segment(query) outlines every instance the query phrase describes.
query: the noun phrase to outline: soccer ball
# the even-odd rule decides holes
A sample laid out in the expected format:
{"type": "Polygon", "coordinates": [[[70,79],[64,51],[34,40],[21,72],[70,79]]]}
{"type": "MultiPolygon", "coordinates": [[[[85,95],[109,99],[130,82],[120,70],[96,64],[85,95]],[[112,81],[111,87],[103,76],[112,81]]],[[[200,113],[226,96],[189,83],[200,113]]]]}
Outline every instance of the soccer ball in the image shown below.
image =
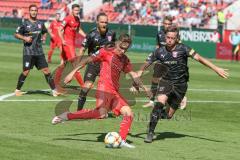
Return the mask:
{"type": "Polygon", "coordinates": [[[104,142],[107,148],[116,148],[120,147],[121,142],[122,140],[120,135],[116,132],[109,132],[105,137],[104,142]]]}

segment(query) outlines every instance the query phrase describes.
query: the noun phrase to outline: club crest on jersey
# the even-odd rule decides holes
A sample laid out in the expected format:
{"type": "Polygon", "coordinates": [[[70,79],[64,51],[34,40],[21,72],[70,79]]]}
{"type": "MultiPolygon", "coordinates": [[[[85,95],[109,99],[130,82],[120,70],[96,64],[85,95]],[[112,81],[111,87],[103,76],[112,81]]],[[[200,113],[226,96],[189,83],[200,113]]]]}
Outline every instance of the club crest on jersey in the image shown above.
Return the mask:
{"type": "Polygon", "coordinates": [[[38,24],[38,28],[41,29],[41,24],[38,24]]]}
{"type": "Polygon", "coordinates": [[[107,36],[108,41],[112,41],[112,36],[107,36]]]}
{"type": "Polygon", "coordinates": [[[179,52],[174,51],[173,53],[172,51],[172,55],[175,59],[177,57],[178,53],[179,52]]]}

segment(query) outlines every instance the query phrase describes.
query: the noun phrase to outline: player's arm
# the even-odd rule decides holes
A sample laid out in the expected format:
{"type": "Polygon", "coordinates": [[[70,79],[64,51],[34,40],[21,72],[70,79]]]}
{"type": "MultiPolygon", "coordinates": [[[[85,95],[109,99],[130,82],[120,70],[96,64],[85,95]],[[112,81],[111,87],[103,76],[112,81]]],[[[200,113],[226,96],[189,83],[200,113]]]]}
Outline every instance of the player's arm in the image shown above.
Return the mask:
{"type": "Polygon", "coordinates": [[[48,31],[45,25],[43,24],[42,30],[41,34],[42,32],[42,39],[41,39],[44,44],[46,41],[48,31]]]}
{"type": "Polygon", "coordinates": [[[66,40],[65,42],[63,34],[64,32],[64,27],[60,26],[58,29],[58,34],[63,45],[66,45],[66,40]]]}
{"type": "Polygon", "coordinates": [[[135,85],[139,87],[140,88],[142,88],[145,92],[147,96],[147,97],[151,98],[149,97],[152,97],[152,94],[149,89],[145,86],[140,78],[136,72],[131,71],[127,74],[129,74],[133,81],[135,85]]]}
{"type": "Polygon", "coordinates": [[[71,81],[74,75],[78,70],[82,68],[87,64],[93,61],[93,57],[86,57],[82,59],[81,59],[80,63],[65,77],[64,82],[66,84],[71,81]]]}
{"type": "Polygon", "coordinates": [[[95,61],[101,62],[103,59],[103,55],[104,57],[103,53],[105,52],[96,51],[98,52],[95,53],[91,56],[85,57],[80,60],[80,61],[71,72],[72,73],[69,73],[66,77],[64,81],[64,83],[67,83],[71,81],[75,73],[76,72],[80,69],[84,67],[87,64],[91,62],[97,62],[95,61]]]}
{"type": "Polygon", "coordinates": [[[24,26],[23,24],[18,27],[17,28],[15,34],[14,33],[15,38],[20,39],[18,40],[22,40],[28,43],[31,43],[32,41],[32,37],[30,36],[24,36],[24,31],[25,33],[24,26]]]}
{"type": "Polygon", "coordinates": [[[47,28],[47,30],[51,38],[55,37],[54,36],[52,30],[52,24],[51,22],[50,27],[47,28]]]}
{"type": "Polygon", "coordinates": [[[229,74],[227,71],[227,69],[224,69],[219,67],[215,65],[211,62],[203,57],[196,53],[195,54],[193,57],[195,60],[208,67],[217,73],[220,77],[224,78],[228,78],[229,74]]]}
{"type": "Polygon", "coordinates": [[[145,69],[146,70],[150,65],[151,67],[151,64],[157,60],[156,54],[157,50],[156,48],[156,50],[149,54],[149,55],[145,62],[141,65],[140,69],[137,73],[140,78],[143,73],[145,69]]]}
{"type": "Polygon", "coordinates": [[[79,52],[78,56],[81,57],[83,56],[86,50],[89,46],[91,39],[90,34],[88,34],[84,39],[82,43],[82,45],[80,49],[79,48],[79,52]]]}
{"type": "Polygon", "coordinates": [[[31,43],[32,41],[32,37],[26,36],[24,36],[18,33],[15,33],[15,38],[22,40],[28,43],[31,43]]]}
{"type": "Polygon", "coordinates": [[[81,27],[80,27],[78,32],[80,32],[78,33],[84,37],[86,37],[86,35],[84,31],[83,31],[81,27]]]}
{"type": "Polygon", "coordinates": [[[58,34],[63,45],[66,45],[66,42],[64,38],[64,30],[68,23],[68,19],[66,18],[61,22],[63,23],[59,26],[58,30],[58,34]]]}

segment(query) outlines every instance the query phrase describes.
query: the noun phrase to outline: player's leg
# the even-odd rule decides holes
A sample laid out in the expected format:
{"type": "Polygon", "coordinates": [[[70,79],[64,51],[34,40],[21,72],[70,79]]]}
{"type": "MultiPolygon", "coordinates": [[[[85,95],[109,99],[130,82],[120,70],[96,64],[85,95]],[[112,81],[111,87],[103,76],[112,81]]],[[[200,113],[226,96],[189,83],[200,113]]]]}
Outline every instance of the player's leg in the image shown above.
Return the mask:
{"type": "MultiPolygon", "coordinates": [[[[73,60],[76,56],[75,51],[75,46],[71,45],[67,45],[69,46],[64,46],[66,49],[65,53],[66,51],[67,60],[69,61],[73,60]]],[[[80,71],[77,71],[74,75],[75,78],[80,86],[83,87],[84,85],[84,81],[83,83],[82,77],[80,73],[80,71]]],[[[73,66],[75,65],[73,64],[72,64],[73,66]]]]}
{"type": "Polygon", "coordinates": [[[113,113],[117,116],[122,115],[122,120],[120,124],[119,133],[122,139],[121,145],[120,146],[122,147],[135,148],[135,146],[128,144],[126,141],[127,136],[129,132],[133,121],[133,117],[134,117],[133,113],[130,107],[124,97],[120,94],[115,91],[113,91],[110,93],[113,97],[113,99],[111,102],[111,108],[113,113]]]}
{"type": "Polygon", "coordinates": [[[83,109],[76,112],[75,113],[77,114],[69,114],[68,118],[71,119],[76,119],[80,118],[87,119],[93,119],[106,118],[108,114],[107,114],[109,110],[110,102],[111,104],[112,98],[113,96],[105,91],[103,88],[98,88],[96,92],[96,108],[93,110],[83,109]]]}
{"type": "Polygon", "coordinates": [[[61,94],[57,92],[54,81],[51,74],[47,63],[44,55],[40,55],[42,56],[36,56],[35,59],[36,57],[36,61],[35,65],[37,68],[37,69],[42,71],[45,77],[46,81],[50,87],[52,91],[52,95],[55,97],[61,94]]]}
{"type": "Polygon", "coordinates": [[[179,109],[180,109],[184,110],[187,106],[187,97],[185,96],[181,102],[180,105],[179,109]]]}
{"type": "Polygon", "coordinates": [[[159,96],[158,94],[157,101],[154,105],[153,109],[150,115],[150,121],[148,127],[148,131],[146,139],[145,138],[144,142],[149,143],[151,143],[153,140],[154,132],[158,122],[161,117],[161,114],[166,103],[168,99],[168,96],[165,94],[160,94],[159,96]]]}
{"type": "Polygon", "coordinates": [[[108,110],[106,108],[102,107],[103,108],[87,109],[82,109],[82,110],[71,113],[69,112],[65,112],[59,115],[54,117],[52,120],[52,124],[56,124],[61,123],[64,121],[66,121],[78,119],[102,119],[107,117],[107,114],[108,110]]]}
{"type": "Polygon", "coordinates": [[[16,88],[15,93],[16,96],[20,96],[24,94],[24,92],[21,92],[21,89],[30,71],[33,67],[33,59],[31,55],[24,55],[23,58],[23,72],[19,75],[16,88]]]}
{"type": "Polygon", "coordinates": [[[126,139],[131,127],[133,120],[133,113],[130,107],[128,106],[123,106],[120,111],[121,115],[123,116],[120,126],[119,133],[122,139],[121,146],[122,147],[135,148],[135,146],[131,145],[126,142],[126,139]]]}
{"type": "Polygon", "coordinates": [[[153,74],[151,87],[152,97],[151,97],[149,102],[142,106],[145,107],[152,107],[154,106],[154,102],[156,94],[159,81],[161,77],[165,74],[166,74],[167,70],[167,68],[161,64],[160,63],[156,63],[154,66],[153,71],[154,73],[153,74]]]}
{"type": "Polygon", "coordinates": [[[57,45],[55,41],[52,39],[51,38],[50,45],[50,50],[48,52],[48,63],[51,63],[52,55],[54,51],[54,49],[55,49],[57,45]]]}
{"type": "Polygon", "coordinates": [[[57,124],[62,122],[63,121],[77,119],[97,119],[106,118],[107,116],[108,110],[109,112],[109,107],[108,107],[110,104],[112,96],[107,94],[103,91],[97,90],[96,97],[97,101],[96,102],[96,108],[94,109],[88,110],[90,109],[83,109],[79,111],[71,113],[67,112],[65,112],[59,115],[54,117],[52,121],[52,124],[57,124]]]}
{"type": "Polygon", "coordinates": [[[77,110],[81,110],[83,108],[86,101],[86,98],[88,93],[93,86],[93,84],[95,81],[97,76],[98,76],[100,69],[99,67],[92,65],[88,64],[90,65],[87,65],[87,67],[85,71],[84,78],[84,86],[80,91],[79,97],[78,100],[78,106],[77,110]]]}

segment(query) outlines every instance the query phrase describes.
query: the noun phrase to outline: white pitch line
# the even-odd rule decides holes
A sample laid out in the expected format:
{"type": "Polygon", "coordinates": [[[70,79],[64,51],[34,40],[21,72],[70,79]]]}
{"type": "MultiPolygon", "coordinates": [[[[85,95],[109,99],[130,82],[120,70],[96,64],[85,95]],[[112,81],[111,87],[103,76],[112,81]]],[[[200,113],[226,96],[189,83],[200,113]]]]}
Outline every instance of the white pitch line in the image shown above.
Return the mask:
{"type": "Polygon", "coordinates": [[[14,96],[16,94],[14,93],[9,93],[11,94],[7,94],[0,96],[0,101],[2,101],[7,98],[10,97],[14,96]]]}
{"type": "MultiPolygon", "coordinates": [[[[78,101],[76,100],[59,99],[26,99],[24,100],[2,100],[2,102],[52,102],[67,101],[78,101]]],[[[232,104],[240,104],[240,101],[219,101],[203,100],[190,100],[192,101],[188,101],[188,103],[217,103],[232,104]]],[[[136,102],[148,102],[148,100],[142,99],[137,99],[136,102]]],[[[97,100],[93,99],[89,99],[91,100],[87,100],[87,102],[94,102],[97,100]]],[[[136,101],[134,100],[129,100],[132,101],[136,101]]]]}
{"type": "MultiPolygon", "coordinates": [[[[221,89],[223,90],[217,89],[199,89],[189,88],[188,91],[201,92],[215,92],[230,93],[240,93],[240,90],[225,90],[221,89]]],[[[2,101],[6,99],[15,95],[14,93],[11,93],[7,94],[0,96],[0,101],[2,101]]],[[[44,91],[51,91],[48,89],[44,89],[46,90],[41,90],[44,91]]],[[[120,88],[123,89],[130,89],[128,88],[120,88]]],[[[209,103],[211,103],[210,101],[209,103]]]]}
{"type": "Polygon", "coordinates": [[[226,90],[212,89],[188,89],[188,91],[192,91],[203,92],[217,92],[230,93],[240,93],[240,90],[226,90]]]}

